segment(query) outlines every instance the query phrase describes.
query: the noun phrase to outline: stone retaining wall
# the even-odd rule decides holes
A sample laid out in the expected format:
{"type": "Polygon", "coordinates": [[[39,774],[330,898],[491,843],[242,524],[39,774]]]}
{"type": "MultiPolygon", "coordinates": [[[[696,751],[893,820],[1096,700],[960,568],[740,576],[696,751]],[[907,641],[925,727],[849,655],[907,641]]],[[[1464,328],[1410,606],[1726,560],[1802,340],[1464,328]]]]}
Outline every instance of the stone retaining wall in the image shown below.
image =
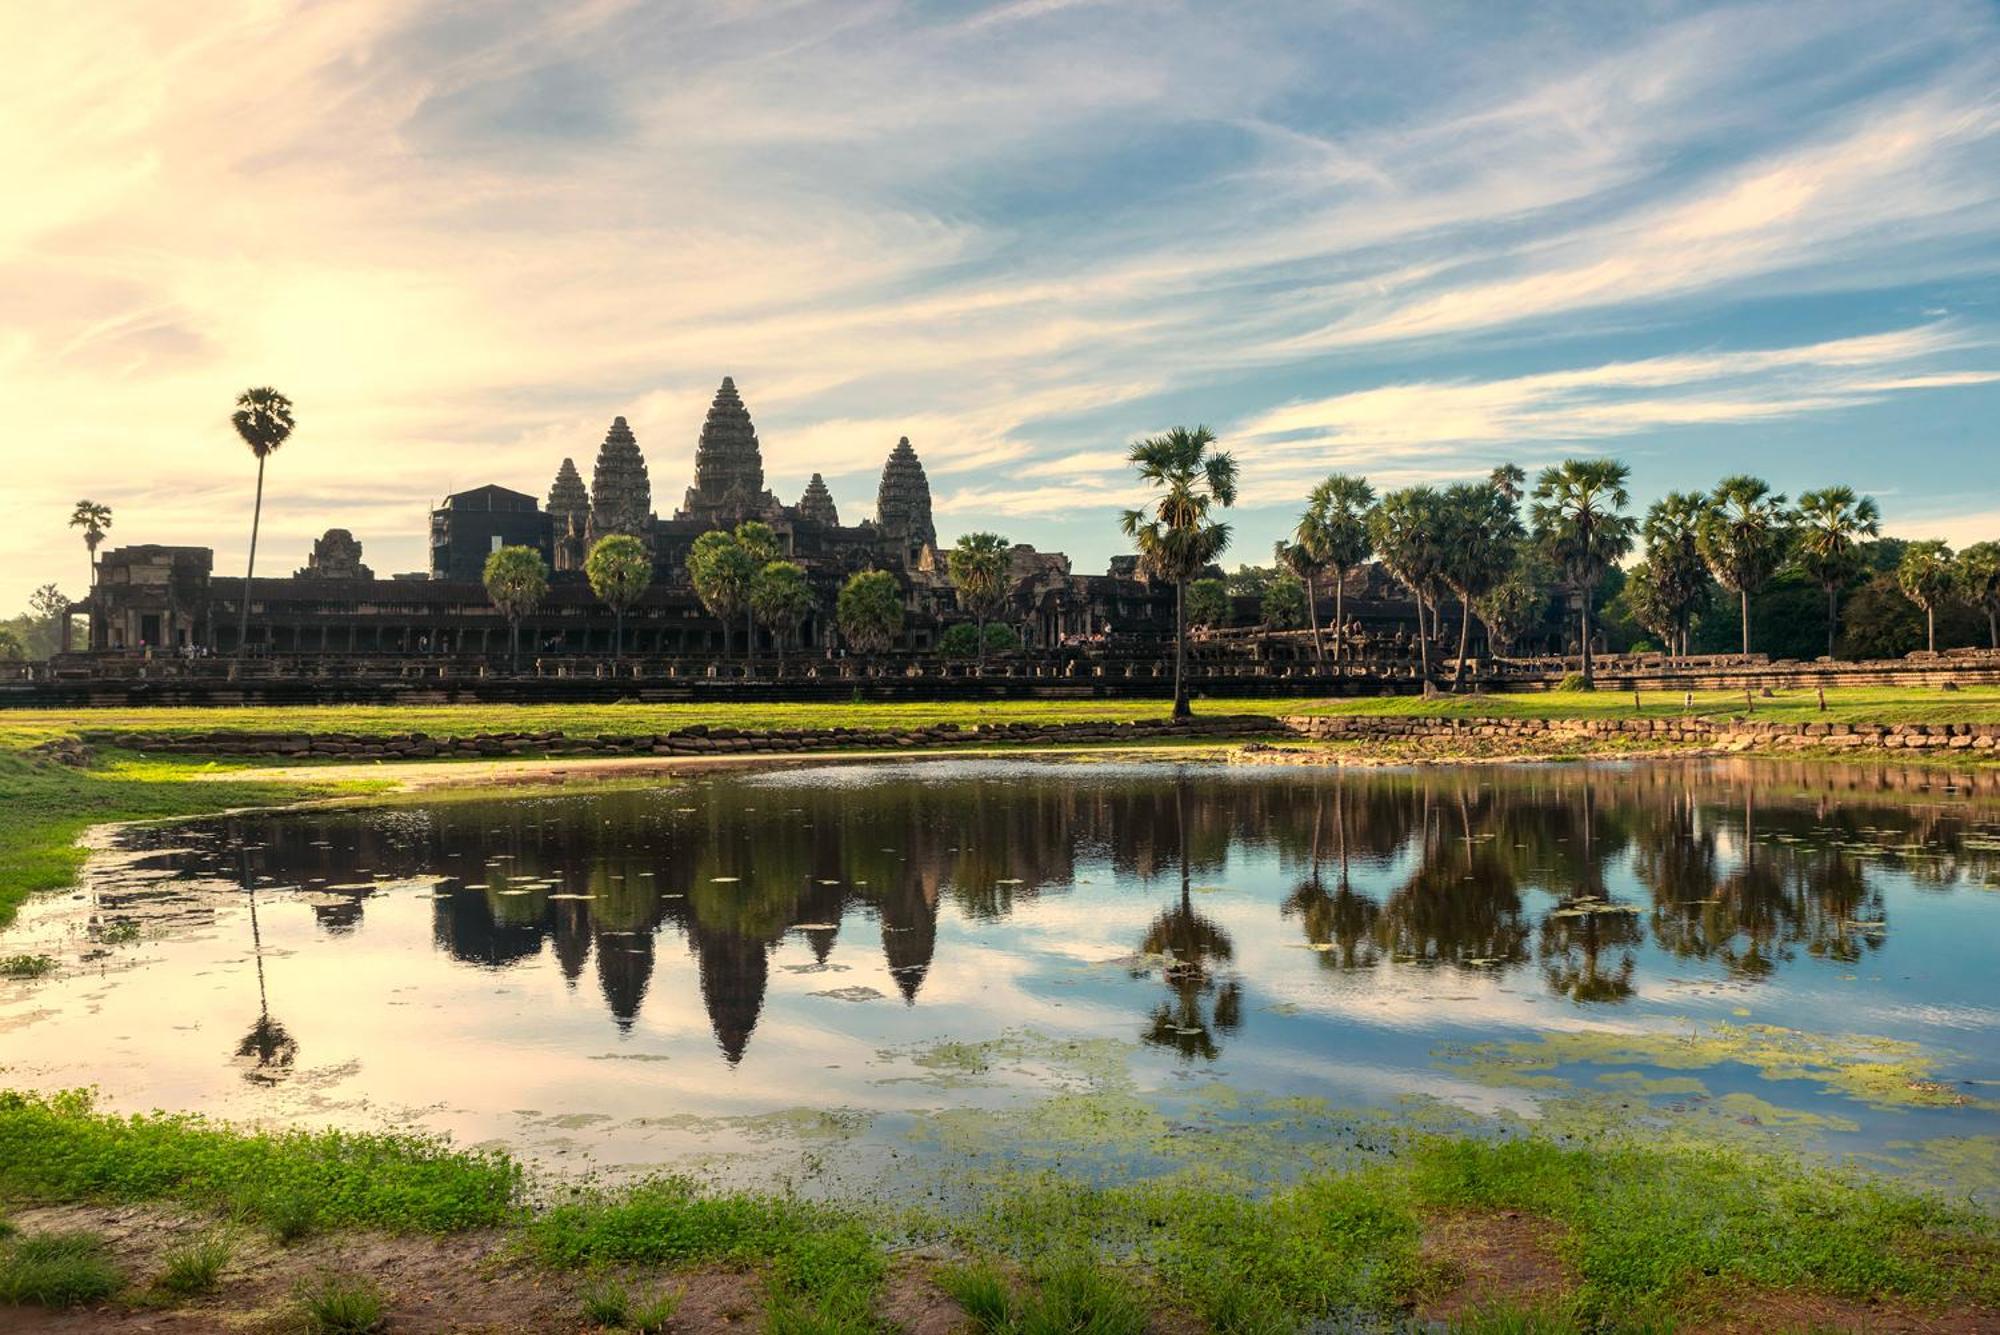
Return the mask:
{"type": "Polygon", "coordinates": [[[1261,715],[1202,716],[1179,725],[1163,720],[980,724],[970,728],[950,723],[894,730],[845,728],[747,729],[693,725],[664,734],[574,736],[558,731],[487,733],[449,738],[417,733],[390,734],[209,732],[168,734],[84,731],[82,742],[150,753],[300,760],[428,759],[548,755],[561,756],[682,755],[887,750],[921,746],[1119,742],[1142,743],[1188,737],[1217,738],[1267,737],[1283,731],[1277,718],[1261,715]]]}
{"type": "Polygon", "coordinates": [[[1667,744],[1695,744],[1723,750],[1831,748],[1841,749],[1990,751],[2000,746],[2000,723],[1930,723],[1883,724],[1658,718],[1568,720],[1377,716],[1288,716],[1281,721],[1289,733],[1323,741],[1373,741],[1415,739],[1461,741],[1473,738],[1566,741],[1620,737],[1667,744]]]}

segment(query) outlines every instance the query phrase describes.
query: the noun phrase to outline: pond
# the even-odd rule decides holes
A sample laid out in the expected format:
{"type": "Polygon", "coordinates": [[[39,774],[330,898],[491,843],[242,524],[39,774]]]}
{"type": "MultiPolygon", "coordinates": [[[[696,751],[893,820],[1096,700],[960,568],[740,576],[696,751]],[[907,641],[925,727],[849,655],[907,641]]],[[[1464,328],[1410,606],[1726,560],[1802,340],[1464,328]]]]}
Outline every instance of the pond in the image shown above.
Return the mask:
{"type": "Polygon", "coordinates": [[[541,1166],[618,1175],[669,1167],[835,1194],[980,1166],[1052,1165],[1100,1176],[1201,1166],[1262,1179],[1354,1150],[1385,1126],[1511,1126],[1767,1140],[1928,1177],[1990,1201],[2000,1090],[1993,952],[2000,935],[2000,805],[1959,792],[1945,772],[1908,782],[1868,768],[1734,761],[1362,770],[1208,763],[948,760],[708,772],[633,786],[247,815],[123,831],[91,861],[78,891],[37,900],[0,940],[0,955],[44,951],[62,962],[48,978],[0,984],[0,1084],[47,1089],[94,1085],[107,1108],[198,1110],[238,1120],[447,1132],[462,1144],[503,1144],[541,1166]]]}

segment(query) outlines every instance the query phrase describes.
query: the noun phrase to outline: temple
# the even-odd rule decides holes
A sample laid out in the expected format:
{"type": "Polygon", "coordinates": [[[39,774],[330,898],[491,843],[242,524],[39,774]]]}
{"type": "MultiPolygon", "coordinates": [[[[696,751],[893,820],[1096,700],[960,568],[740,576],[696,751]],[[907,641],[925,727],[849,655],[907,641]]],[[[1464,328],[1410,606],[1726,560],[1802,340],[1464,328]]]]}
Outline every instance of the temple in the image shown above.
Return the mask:
{"type": "MultiPolygon", "coordinates": [[[[362,560],[362,545],[347,528],[329,529],[291,577],[258,575],[251,585],[250,650],[270,654],[492,654],[507,647],[507,627],[480,582],[487,556],[504,545],[538,550],[552,572],[548,596],[523,625],[523,642],[538,655],[608,651],[614,619],[589,589],[583,566],[590,546],[609,534],[631,534],[646,544],[655,565],[652,587],[626,618],[626,649],[636,654],[715,656],[725,643],[723,626],[699,603],[686,572],[687,554],[701,534],[754,520],[770,526],[785,557],[804,567],[816,598],[794,647],[812,653],[837,649],[832,613],[839,588],[853,574],[871,569],[892,572],[905,590],[906,622],[898,650],[927,650],[960,614],[939,545],[929,481],[914,443],[905,435],[885,452],[872,517],[846,525],[823,474],[812,472],[796,504],[783,504],[770,486],[753,417],[732,378],[722,379],[693,446],[692,480],[671,518],[654,513],[652,466],[625,416],[614,417],[595,451],[588,486],[574,456],[561,459],[542,503],[535,494],[495,483],[448,495],[429,515],[429,570],[379,579],[362,560]]],[[[234,654],[245,581],[215,572],[210,548],[127,546],[105,552],[89,603],[92,651],[234,654]]],[[[1012,607],[1005,618],[1032,648],[1115,633],[1158,641],[1172,626],[1172,589],[1140,579],[1127,560],[1099,576],[1075,574],[1067,557],[1023,546],[1012,552],[1012,607]]],[[[775,648],[761,631],[757,651],[775,648]]]]}

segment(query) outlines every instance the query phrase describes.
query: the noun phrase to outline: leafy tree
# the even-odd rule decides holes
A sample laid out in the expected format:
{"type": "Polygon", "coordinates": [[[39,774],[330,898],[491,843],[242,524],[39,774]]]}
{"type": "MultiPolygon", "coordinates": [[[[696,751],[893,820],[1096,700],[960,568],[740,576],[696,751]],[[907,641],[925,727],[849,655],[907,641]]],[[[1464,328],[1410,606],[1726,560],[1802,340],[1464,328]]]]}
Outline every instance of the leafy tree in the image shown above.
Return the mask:
{"type": "Polygon", "coordinates": [[[614,611],[614,655],[622,657],[623,649],[622,629],[625,613],[641,599],[650,584],[653,572],[652,556],[636,536],[616,532],[603,537],[591,549],[585,561],[585,573],[593,592],[614,611]]]}
{"type": "Polygon", "coordinates": [[[700,535],[691,546],[686,564],[690,582],[703,606],[722,623],[724,634],[723,656],[730,654],[732,626],[737,616],[748,614],[751,585],[760,566],[733,533],[722,530],[712,530],[700,535]]]}
{"type": "Polygon", "coordinates": [[[1248,564],[1239,564],[1235,570],[1224,575],[1223,581],[1227,590],[1231,595],[1261,599],[1265,591],[1280,572],[1277,566],[1256,566],[1248,564]]]}
{"type": "Polygon", "coordinates": [[[1986,541],[1969,546],[1960,553],[1958,559],[1958,573],[1963,595],[1969,603],[1983,612],[1987,618],[1990,646],[2000,650],[2000,542],[1986,541]]]}
{"type": "Polygon", "coordinates": [[[786,642],[795,635],[814,605],[814,595],[804,569],[793,561],[775,560],[766,563],[753,579],[749,599],[752,614],[771,633],[782,665],[786,642]]]}
{"type": "Polygon", "coordinates": [[[1826,597],[1826,655],[1834,657],[1838,620],[1838,600],[1841,589],[1852,582],[1863,569],[1861,541],[1879,534],[1879,511],[1872,497],[1859,497],[1846,485],[1837,485],[1801,494],[1798,504],[1795,560],[1801,571],[1820,585],[1826,597]]]}
{"type": "Polygon", "coordinates": [[[1216,438],[1205,426],[1182,428],[1132,444],[1128,456],[1142,480],[1160,493],[1149,509],[1127,510],[1121,518],[1121,529],[1137,546],[1140,568],[1150,577],[1173,582],[1176,594],[1174,719],[1191,716],[1186,685],[1185,654],[1189,582],[1224,553],[1231,537],[1230,525],[1213,518],[1213,512],[1235,504],[1237,467],[1230,453],[1211,450],[1216,438]]]}
{"type": "MultiPolygon", "coordinates": [[[[1348,572],[1368,559],[1372,550],[1367,517],[1375,502],[1375,492],[1364,478],[1337,473],[1329,475],[1313,488],[1293,539],[1317,565],[1333,569],[1336,582],[1335,633],[1335,661],[1341,661],[1345,648],[1344,587],[1348,572]]],[[[1320,637],[1315,624],[1315,648],[1319,652],[1320,637]]]]}
{"type": "Polygon", "coordinates": [[[1605,573],[1631,551],[1637,521],[1623,513],[1629,501],[1627,465],[1607,458],[1565,460],[1540,472],[1532,495],[1535,538],[1578,599],[1583,679],[1586,687],[1594,687],[1594,668],[1591,644],[1594,594],[1605,573]]]}
{"type": "Polygon", "coordinates": [[[979,667],[983,670],[986,623],[1005,606],[1011,558],[1009,545],[1005,537],[989,532],[962,534],[947,557],[947,570],[955,589],[960,607],[974,616],[975,628],[974,644],[979,667]]]}
{"type": "Polygon", "coordinates": [[[96,552],[113,520],[113,513],[110,507],[84,498],[76,503],[69,520],[69,527],[83,529],[90,565],[90,586],[96,584],[97,565],[96,552]]]}
{"type": "Polygon", "coordinates": [[[904,606],[901,588],[893,574],[880,571],[867,571],[851,576],[838,593],[837,616],[840,629],[849,644],[865,655],[887,650],[904,624],[904,606]]]}
{"type": "Polygon", "coordinates": [[[1474,606],[1511,573],[1516,549],[1524,536],[1514,504],[1498,486],[1491,482],[1484,484],[1456,484],[1446,489],[1440,500],[1443,529],[1440,544],[1440,575],[1461,602],[1460,631],[1454,677],[1455,685],[1463,676],[1474,606]]]}
{"type": "Polygon", "coordinates": [[[20,636],[11,627],[0,627],[0,661],[15,662],[23,661],[28,657],[27,648],[20,636]]]}
{"type": "Polygon", "coordinates": [[[1006,652],[1019,648],[1019,635],[1009,626],[999,623],[987,624],[982,635],[972,623],[961,622],[950,626],[940,638],[939,649],[947,656],[957,658],[970,658],[986,652],[1006,652]]]}
{"type": "Polygon", "coordinates": [[[777,534],[768,524],[754,520],[747,520],[738,523],[733,532],[734,537],[748,559],[750,573],[743,596],[746,639],[746,658],[754,659],[756,650],[754,612],[749,603],[749,585],[754,582],[756,572],[782,555],[782,547],[777,534]]]}
{"type": "Polygon", "coordinates": [[[518,672],[519,629],[521,620],[539,606],[548,591],[548,569],[539,552],[527,546],[504,546],[490,553],[484,565],[482,576],[489,598],[508,621],[510,634],[510,670],[518,672]]]}
{"type": "MultiPolygon", "coordinates": [[[[1317,613],[1317,578],[1319,563],[1304,544],[1296,540],[1296,530],[1292,542],[1281,540],[1275,544],[1274,551],[1282,577],[1300,583],[1303,615],[1311,630],[1311,640],[1315,662],[1323,662],[1324,655],[1317,613]]],[[[1268,593],[1268,589],[1260,593],[1260,602],[1268,593]]],[[[1301,526],[1306,522],[1302,515],[1301,526]]]]}
{"type": "Polygon", "coordinates": [[[1721,586],[1738,595],[1742,627],[1742,654],[1751,653],[1750,596],[1761,589],[1780,565],[1789,540],[1791,519],[1784,494],[1773,494],[1765,481],[1745,475],[1733,475],[1719,482],[1698,529],[1698,545],[1705,562],[1721,586]]]}
{"type": "Polygon", "coordinates": [[[1646,589],[1639,595],[1651,615],[1664,617],[1668,625],[1641,622],[1665,640],[1669,654],[1688,655],[1692,617],[1710,593],[1710,577],[1699,550],[1698,533],[1707,505],[1705,497],[1696,493],[1670,492],[1649,508],[1640,528],[1646,544],[1646,589]]]}
{"type": "Polygon", "coordinates": [[[1207,578],[1194,581],[1189,586],[1187,597],[1186,620],[1191,625],[1200,625],[1212,630],[1225,627],[1229,624],[1232,605],[1232,599],[1224,579],[1207,578]]]}
{"type": "Polygon", "coordinates": [[[1263,624],[1273,630],[1297,629],[1308,622],[1306,585],[1294,576],[1287,574],[1272,582],[1264,594],[1260,607],[1263,624]]]}
{"type": "Polygon", "coordinates": [[[269,386],[247,389],[238,397],[231,421],[236,432],[257,459],[258,467],[252,528],[242,601],[237,650],[239,654],[246,650],[251,600],[251,587],[261,515],[261,505],[265,468],[268,457],[288,440],[296,426],[294,406],[284,395],[269,386]]]}
{"type": "Polygon", "coordinates": [[[1516,545],[1511,564],[1505,576],[1476,601],[1475,606],[1486,629],[1492,651],[1498,655],[1509,652],[1522,635],[1540,623],[1547,609],[1555,577],[1539,547],[1529,542],[1516,545]]]}
{"type": "Polygon", "coordinates": [[[51,583],[40,586],[30,595],[29,608],[31,616],[53,628],[57,626],[61,618],[68,614],[71,605],[69,599],[61,593],[57,585],[51,583]]]}
{"type": "Polygon", "coordinates": [[[1950,548],[1943,541],[1930,540],[1909,543],[1898,566],[1897,580],[1905,595],[1925,612],[1927,649],[1934,653],[1936,649],[1936,612],[1956,591],[1958,580],[1950,548]]]}
{"type": "Polygon", "coordinates": [[[1417,640],[1422,675],[1427,682],[1430,676],[1429,641],[1424,608],[1428,598],[1440,582],[1444,560],[1440,539],[1444,529],[1443,500],[1434,488],[1419,485],[1386,494],[1368,514],[1368,538],[1382,565],[1409,589],[1418,606],[1417,640]]]}
{"type": "Polygon", "coordinates": [[[1649,633],[1659,636],[1671,654],[1681,641],[1682,621],[1680,611],[1670,600],[1651,561],[1643,560],[1630,569],[1621,597],[1626,613],[1649,633]]]}

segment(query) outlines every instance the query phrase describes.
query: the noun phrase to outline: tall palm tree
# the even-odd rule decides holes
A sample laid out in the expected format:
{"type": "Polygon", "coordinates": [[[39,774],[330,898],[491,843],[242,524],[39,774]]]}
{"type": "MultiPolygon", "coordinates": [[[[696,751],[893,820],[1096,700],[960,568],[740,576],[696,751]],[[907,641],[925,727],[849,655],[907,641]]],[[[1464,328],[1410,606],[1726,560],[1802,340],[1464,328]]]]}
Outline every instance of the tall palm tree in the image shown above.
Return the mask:
{"type": "Polygon", "coordinates": [[[265,467],[268,457],[288,440],[296,425],[294,407],[288,398],[271,387],[254,387],[238,396],[231,420],[235,430],[257,459],[258,467],[252,529],[241,606],[237,652],[242,655],[246,648],[256,550],[261,517],[261,505],[265,467]]]}
{"type": "Polygon", "coordinates": [[[1510,505],[1517,506],[1525,494],[1526,475],[1522,468],[1511,462],[1494,467],[1489,473],[1488,484],[1503,496],[1510,505]]]}
{"type": "Polygon", "coordinates": [[[623,647],[622,629],[625,613],[642,598],[652,580],[653,566],[651,554],[637,537],[622,533],[611,533],[600,539],[590,550],[585,563],[586,577],[595,595],[613,609],[614,615],[614,656],[622,659],[623,647]]]}
{"type": "Polygon", "coordinates": [[[1637,521],[1623,512],[1629,503],[1629,468],[1621,462],[1607,458],[1569,459],[1541,471],[1534,489],[1532,512],[1535,537],[1578,598],[1582,674],[1586,688],[1594,688],[1594,664],[1591,646],[1593,602],[1596,589],[1610,567],[1631,551],[1637,521]]]}
{"type": "Polygon", "coordinates": [[[1958,569],[1963,592],[1968,601],[1985,612],[1989,622],[1989,635],[1992,649],[2000,650],[2000,542],[1986,541],[1969,546],[1959,554],[1958,569]]]}
{"type": "MultiPolygon", "coordinates": [[[[1335,662],[1342,661],[1345,641],[1344,588],[1348,572],[1366,561],[1372,553],[1367,517],[1376,500],[1374,490],[1363,477],[1335,473],[1322,480],[1310,493],[1305,517],[1301,521],[1296,537],[1320,565],[1331,568],[1336,581],[1335,634],[1335,662]]],[[[1316,647],[1320,637],[1315,630],[1316,647]]]]}
{"type": "Polygon", "coordinates": [[[814,595],[803,568],[794,562],[777,560],[766,563],[753,580],[749,597],[752,613],[771,633],[776,646],[781,670],[787,640],[796,633],[813,606],[814,595]]]}
{"type": "Polygon", "coordinates": [[[985,649],[985,630],[988,619],[1004,606],[1011,560],[1009,544],[1004,537],[990,532],[962,534],[947,557],[947,567],[960,607],[974,615],[977,639],[976,670],[983,672],[985,649]]]}
{"type": "Polygon", "coordinates": [[[1709,576],[1699,550],[1698,531],[1707,509],[1707,499],[1698,493],[1670,492],[1648,509],[1641,528],[1646,545],[1648,592],[1656,606],[1671,620],[1673,630],[1671,650],[1685,656],[1688,652],[1691,616],[1709,588],[1709,576]]]}
{"type": "Polygon", "coordinates": [[[1425,611],[1426,600],[1441,581],[1444,556],[1441,540],[1445,528],[1441,495],[1432,487],[1418,486],[1387,493],[1368,514],[1369,540],[1381,563],[1410,591],[1417,606],[1417,642],[1421,672],[1427,688],[1430,678],[1429,640],[1425,611]]]}
{"type": "Polygon", "coordinates": [[[1141,569],[1151,577],[1173,582],[1175,589],[1175,664],[1173,718],[1191,717],[1185,673],[1187,583],[1224,553],[1231,537],[1230,525],[1211,517],[1213,511],[1233,506],[1236,496],[1237,465],[1230,453],[1211,450],[1216,438],[1204,425],[1191,430],[1183,427],[1134,443],[1127,454],[1142,480],[1160,493],[1150,508],[1124,511],[1120,526],[1138,550],[1141,569]]]}
{"type": "Polygon", "coordinates": [[[1499,484],[1455,484],[1440,497],[1444,530],[1441,543],[1441,576],[1461,602],[1461,620],[1454,677],[1455,690],[1463,676],[1474,606],[1511,573],[1518,544],[1524,535],[1515,507],[1499,484]]]}
{"type": "Polygon", "coordinates": [[[482,578],[490,599],[508,621],[510,634],[510,671],[518,671],[519,630],[522,619],[532,613],[546,595],[548,588],[548,569],[537,549],[525,546],[503,546],[490,553],[483,567],[482,578]]]}
{"type": "MultiPolygon", "coordinates": [[[[1324,655],[1317,613],[1316,575],[1320,565],[1302,539],[1289,542],[1281,540],[1274,545],[1274,555],[1278,564],[1293,578],[1301,583],[1304,590],[1307,618],[1311,633],[1315,663],[1323,663],[1324,655]]],[[[1310,511],[1300,521],[1295,537],[1304,530],[1310,517],[1310,511]]]]}
{"type": "Polygon", "coordinates": [[[1929,540],[1910,543],[1904,552],[1897,571],[1898,582],[1904,593],[1926,612],[1927,649],[1936,653],[1935,612],[1938,606],[1949,600],[1958,582],[1950,548],[1942,541],[1929,540]]]}
{"type": "Polygon", "coordinates": [[[1790,537],[1791,516],[1784,495],[1773,493],[1763,480],[1745,475],[1733,475],[1719,482],[1698,530],[1698,546],[1713,575],[1724,587],[1738,594],[1742,626],[1742,654],[1751,653],[1750,596],[1764,585],[1781,562],[1790,537]]]}
{"type": "Polygon", "coordinates": [[[685,562],[689,580],[703,605],[723,625],[723,657],[729,657],[734,617],[748,608],[751,585],[760,566],[733,534],[717,528],[701,534],[691,546],[685,562]]]}
{"type": "Polygon", "coordinates": [[[737,523],[733,536],[747,558],[749,575],[745,581],[742,598],[746,633],[746,659],[755,660],[755,611],[749,605],[749,588],[757,572],[782,555],[778,534],[767,524],[753,519],[737,523]]]}
{"type": "Polygon", "coordinates": [[[1858,573],[1862,565],[1860,539],[1879,535],[1879,510],[1873,498],[1857,495],[1849,486],[1837,485],[1801,494],[1796,515],[1799,526],[1796,555],[1799,567],[1822,586],[1826,596],[1826,655],[1830,660],[1835,654],[1839,590],[1858,573]]]}
{"type": "Polygon", "coordinates": [[[95,586],[97,575],[96,552],[113,520],[111,507],[85,499],[77,501],[69,521],[69,527],[83,528],[90,566],[89,586],[95,586]]]}

